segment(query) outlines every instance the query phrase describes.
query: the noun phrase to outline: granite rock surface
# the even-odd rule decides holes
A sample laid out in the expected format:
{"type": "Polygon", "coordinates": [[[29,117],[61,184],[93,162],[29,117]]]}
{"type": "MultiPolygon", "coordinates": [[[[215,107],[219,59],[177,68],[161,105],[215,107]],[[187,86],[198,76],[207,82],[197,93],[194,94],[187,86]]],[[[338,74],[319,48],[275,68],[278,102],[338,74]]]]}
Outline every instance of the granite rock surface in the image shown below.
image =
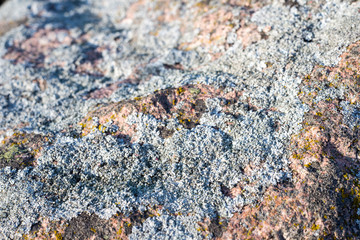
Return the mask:
{"type": "Polygon", "coordinates": [[[359,239],[360,226],[360,2],[355,0],[231,0],[211,1],[190,0],[174,1],[152,0],[7,0],[0,7],[0,239],[359,239]]]}

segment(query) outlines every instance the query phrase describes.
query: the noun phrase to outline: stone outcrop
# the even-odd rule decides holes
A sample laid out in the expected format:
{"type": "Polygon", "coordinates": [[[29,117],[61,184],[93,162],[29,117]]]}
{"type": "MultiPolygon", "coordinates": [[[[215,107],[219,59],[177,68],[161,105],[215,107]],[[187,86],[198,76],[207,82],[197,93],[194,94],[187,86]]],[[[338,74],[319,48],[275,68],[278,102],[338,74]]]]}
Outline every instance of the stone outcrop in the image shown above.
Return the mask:
{"type": "Polygon", "coordinates": [[[287,0],[251,1],[243,0],[201,1],[123,0],[89,1],[57,0],[44,1],[6,0],[0,8],[0,239],[355,239],[359,238],[360,224],[359,174],[360,134],[360,1],[340,0],[325,1],[287,0]]]}

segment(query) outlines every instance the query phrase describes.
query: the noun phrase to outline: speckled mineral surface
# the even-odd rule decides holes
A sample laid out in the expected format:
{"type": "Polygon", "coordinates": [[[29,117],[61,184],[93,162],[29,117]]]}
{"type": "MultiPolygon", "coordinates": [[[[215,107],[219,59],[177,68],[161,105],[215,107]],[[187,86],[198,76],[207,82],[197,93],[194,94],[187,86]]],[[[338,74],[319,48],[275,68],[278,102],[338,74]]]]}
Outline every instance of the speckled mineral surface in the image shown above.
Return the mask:
{"type": "Polygon", "coordinates": [[[359,239],[360,232],[360,2],[355,0],[227,0],[215,1],[185,0],[179,1],[149,0],[8,0],[0,6],[0,239],[359,239]]]}

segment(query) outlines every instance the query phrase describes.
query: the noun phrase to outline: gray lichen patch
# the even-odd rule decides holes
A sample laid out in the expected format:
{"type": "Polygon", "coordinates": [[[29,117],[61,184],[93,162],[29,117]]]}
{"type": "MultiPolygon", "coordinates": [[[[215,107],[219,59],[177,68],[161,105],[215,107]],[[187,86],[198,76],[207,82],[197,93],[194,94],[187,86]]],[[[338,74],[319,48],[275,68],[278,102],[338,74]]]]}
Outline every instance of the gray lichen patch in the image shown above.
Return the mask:
{"type": "MultiPolygon", "coordinates": [[[[120,142],[110,135],[106,136],[100,132],[89,135],[81,139],[63,138],[58,139],[54,146],[45,150],[37,161],[37,167],[25,175],[34,183],[38,182],[42,188],[39,194],[44,193],[46,204],[41,208],[42,216],[57,218],[64,217],[64,208],[68,217],[73,216],[83,211],[91,211],[96,212],[103,218],[109,218],[118,211],[129,212],[135,207],[150,205],[162,205],[171,212],[178,212],[189,213],[196,210],[200,216],[218,213],[222,216],[230,216],[231,212],[239,208],[245,203],[255,200],[251,196],[252,189],[248,189],[243,195],[232,198],[225,196],[222,191],[222,185],[230,188],[240,180],[243,173],[244,162],[249,161],[232,152],[231,138],[220,130],[207,126],[198,126],[190,130],[185,129],[176,133],[164,143],[166,147],[137,144],[130,145],[120,142]],[[94,192],[102,193],[95,196],[94,192]],[[49,207],[56,210],[49,211],[49,207]]],[[[278,182],[284,175],[281,171],[275,174],[271,174],[270,168],[264,167],[267,174],[261,173],[253,180],[264,186],[273,181],[278,182]]],[[[155,135],[147,135],[148,129],[143,128],[139,137],[143,141],[156,141],[155,135]]],[[[257,154],[255,151],[244,154],[257,154]]],[[[18,182],[16,186],[21,187],[22,183],[18,182]]],[[[24,191],[25,196],[32,193],[24,191]]],[[[22,221],[27,222],[25,214],[22,221]]],[[[13,177],[3,172],[9,178],[13,177]]],[[[16,217],[10,214],[9,218],[16,217]]]]}
{"type": "Polygon", "coordinates": [[[37,161],[37,166],[27,176],[34,184],[41,179],[42,192],[47,202],[41,210],[43,216],[60,218],[73,216],[83,211],[94,211],[103,218],[109,218],[118,211],[130,213],[136,207],[149,205],[161,205],[172,213],[178,212],[189,213],[196,211],[200,216],[219,215],[227,217],[245,204],[255,201],[254,193],[264,190],[270,184],[275,184],[287,177],[284,151],[276,151],[282,144],[274,131],[271,114],[268,116],[261,111],[255,112],[243,112],[244,116],[239,116],[236,120],[232,115],[228,116],[234,125],[226,125],[226,114],[217,112],[217,100],[213,103],[207,103],[208,119],[202,118],[207,124],[202,123],[194,128],[177,131],[163,142],[156,130],[159,121],[144,114],[131,114],[128,121],[136,125],[137,142],[131,145],[98,130],[80,139],[60,137],[53,146],[46,149],[37,161]],[[230,189],[244,179],[248,179],[249,183],[241,195],[231,196],[224,194],[223,187],[230,189]],[[248,163],[262,166],[245,175],[243,170],[248,163]],[[51,215],[47,215],[50,206],[56,211],[50,211],[51,215]],[[211,117],[218,119],[223,121],[214,121],[211,117]],[[258,148],[250,147],[256,143],[258,148]],[[273,151],[272,156],[266,153],[273,151]]]}
{"type": "Polygon", "coordinates": [[[162,239],[170,237],[170,238],[193,239],[201,239],[201,231],[195,230],[197,218],[192,216],[173,216],[165,214],[155,218],[149,218],[139,227],[134,227],[133,231],[129,238],[134,240],[137,239],[162,239]]]}

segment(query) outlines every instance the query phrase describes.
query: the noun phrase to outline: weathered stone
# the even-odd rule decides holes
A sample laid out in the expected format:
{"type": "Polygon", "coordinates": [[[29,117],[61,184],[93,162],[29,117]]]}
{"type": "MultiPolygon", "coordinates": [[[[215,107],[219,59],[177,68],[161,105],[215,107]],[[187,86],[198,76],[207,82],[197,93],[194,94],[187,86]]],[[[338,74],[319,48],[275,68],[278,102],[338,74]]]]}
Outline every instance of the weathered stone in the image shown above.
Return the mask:
{"type": "Polygon", "coordinates": [[[182,1],[144,0],[65,1],[7,0],[0,9],[0,239],[334,239],[357,239],[360,231],[359,168],[360,84],[359,1],[346,0],[316,1],[294,0],[226,0],[218,1],[186,0],[182,1]]]}

